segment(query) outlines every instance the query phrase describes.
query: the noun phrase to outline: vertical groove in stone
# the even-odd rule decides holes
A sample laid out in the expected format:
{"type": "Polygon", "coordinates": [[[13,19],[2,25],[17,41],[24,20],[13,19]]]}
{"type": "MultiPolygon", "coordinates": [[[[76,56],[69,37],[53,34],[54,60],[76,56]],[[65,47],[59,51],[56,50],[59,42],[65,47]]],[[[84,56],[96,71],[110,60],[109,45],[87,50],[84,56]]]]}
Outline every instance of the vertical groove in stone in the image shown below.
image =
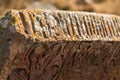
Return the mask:
{"type": "Polygon", "coordinates": [[[111,18],[110,20],[112,29],[114,36],[115,38],[115,32],[113,22],[111,18]]]}
{"type": "MultiPolygon", "coordinates": [[[[59,13],[55,12],[57,19],[58,24],[59,25],[55,26],[59,28],[60,35],[62,40],[65,36],[62,25],[60,15],[59,13]]],[[[68,29],[67,28],[67,30],[68,30],[68,29]]]]}
{"type": "Polygon", "coordinates": [[[88,34],[87,27],[85,24],[85,22],[86,22],[84,18],[87,16],[85,15],[84,15],[82,20],[84,20],[80,22],[82,22],[82,28],[84,32],[84,37],[85,35],[86,39],[88,38],[88,34]]]}
{"type": "Polygon", "coordinates": [[[113,35],[114,37],[113,33],[110,23],[110,19],[108,18],[106,22],[106,23],[108,26],[109,31],[110,33],[109,32],[110,36],[111,34],[110,39],[113,35]]]}
{"type": "Polygon", "coordinates": [[[75,16],[75,12],[73,15],[74,20],[73,18],[74,23],[73,24],[76,35],[75,34],[76,38],[80,38],[79,32],[78,28],[77,23],[78,22],[75,16]]]}
{"type": "Polygon", "coordinates": [[[26,23],[23,13],[19,12],[20,16],[23,26],[25,29],[25,32],[28,33],[29,33],[26,27],[24,26],[26,26],[25,22],[26,23]]]}
{"type": "Polygon", "coordinates": [[[120,37],[120,20],[119,20],[115,18],[118,31],[118,37],[120,37]]]}
{"type": "Polygon", "coordinates": [[[27,12],[19,12],[20,18],[21,16],[21,21],[22,21],[25,29],[28,34],[33,34],[32,24],[31,23],[29,15],[28,16],[27,12]]]}
{"type": "Polygon", "coordinates": [[[80,37],[85,38],[86,38],[86,34],[85,31],[86,31],[85,27],[83,23],[83,17],[84,17],[81,13],[79,16],[80,27],[81,33],[82,31],[82,36],[80,37]]]}
{"type": "Polygon", "coordinates": [[[100,26],[101,22],[100,17],[98,15],[98,20],[95,21],[96,25],[97,32],[98,34],[98,38],[101,37],[102,37],[101,34],[101,24],[100,26]]]}
{"type": "Polygon", "coordinates": [[[70,34],[69,27],[70,23],[69,16],[66,14],[64,14],[64,19],[66,23],[65,25],[66,25],[67,38],[70,38],[70,34]]]}
{"type": "MultiPolygon", "coordinates": [[[[31,11],[27,13],[29,14],[27,15],[29,15],[32,26],[33,34],[35,33],[34,24],[35,23],[33,23],[35,18],[34,18],[33,14],[34,15],[31,11]]],[[[26,15],[25,14],[25,16],[26,16],[26,15]]]]}
{"type": "Polygon", "coordinates": [[[119,23],[117,19],[115,17],[115,21],[117,32],[117,37],[119,37],[120,36],[119,33],[119,27],[118,23],[119,23]]]}
{"type": "Polygon", "coordinates": [[[72,24],[70,25],[73,26],[74,34],[75,37],[78,38],[79,38],[80,34],[79,36],[78,27],[76,23],[77,21],[75,18],[75,13],[71,14],[72,19],[71,17],[71,20],[72,24]]]}
{"type": "Polygon", "coordinates": [[[55,29],[54,28],[52,20],[53,22],[53,18],[51,14],[49,13],[44,12],[43,15],[43,19],[44,17],[45,24],[43,25],[47,36],[47,38],[55,36],[52,34],[56,33],[51,29],[55,29]]]}
{"type": "Polygon", "coordinates": [[[88,38],[89,34],[89,33],[86,23],[87,22],[85,18],[86,18],[86,14],[83,18],[83,23],[81,23],[85,26],[82,27],[84,28],[86,37],[88,38]]]}
{"type": "Polygon", "coordinates": [[[82,35],[79,27],[80,27],[80,23],[77,15],[79,15],[77,13],[73,15],[75,15],[75,16],[77,29],[78,31],[78,33],[79,37],[78,35],[79,39],[82,35]]]}
{"type": "Polygon", "coordinates": [[[91,31],[89,28],[89,25],[88,25],[90,21],[89,21],[88,17],[89,19],[88,15],[86,15],[85,20],[85,25],[87,28],[89,38],[92,36],[91,31]]]}
{"type": "Polygon", "coordinates": [[[61,18],[62,16],[61,21],[63,22],[60,22],[64,25],[62,26],[65,32],[66,37],[70,38],[70,34],[69,36],[70,33],[68,25],[70,25],[70,24],[68,20],[68,16],[65,14],[61,14],[61,18]]]}
{"type": "Polygon", "coordinates": [[[93,25],[93,28],[95,37],[93,38],[97,39],[97,36],[98,34],[96,30],[96,25],[97,25],[96,21],[99,21],[97,19],[97,15],[96,17],[94,16],[93,15],[91,20],[93,25]]]}
{"type": "Polygon", "coordinates": [[[91,17],[92,16],[88,15],[88,21],[89,19],[88,26],[89,28],[91,25],[91,29],[90,27],[89,29],[91,33],[91,36],[89,37],[92,37],[94,33],[93,32],[93,28],[92,24],[91,17]]]}
{"type": "Polygon", "coordinates": [[[75,33],[75,32],[72,25],[72,19],[71,21],[72,17],[71,14],[73,13],[69,14],[71,13],[68,13],[68,17],[70,21],[70,23],[68,27],[70,34],[71,38],[73,38],[75,33]]]}
{"type": "Polygon", "coordinates": [[[103,22],[105,27],[105,31],[107,36],[105,37],[110,38],[110,32],[108,31],[110,31],[107,24],[107,18],[108,18],[110,17],[105,18],[104,16],[104,21],[103,22]]]}
{"type": "Polygon", "coordinates": [[[114,25],[115,35],[117,38],[117,28],[116,24],[114,20],[114,17],[113,20],[112,20],[114,25]]]}
{"type": "Polygon", "coordinates": [[[113,18],[113,23],[114,21],[115,27],[114,25],[117,35],[116,33],[116,37],[119,37],[119,33],[118,35],[119,31],[118,26],[118,21],[117,23],[116,18],[113,18]]]}
{"type": "Polygon", "coordinates": [[[59,18],[59,22],[61,29],[63,31],[63,35],[65,38],[66,33],[64,27],[65,23],[63,19],[62,14],[58,13],[59,18]]]}
{"type": "MultiPolygon", "coordinates": [[[[56,27],[56,34],[55,32],[56,36],[60,39],[63,39],[64,35],[63,37],[64,34],[63,33],[62,27],[61,29],[59,17],[57,12],[53,12],[55,13],[53,15],[56,22],[57,23],[55,27],[56,27]]],[[[68,29],[67,28],[67,30],[68,30],[68,29]]]]}
{"type": "Polygon", "coordinates": [[[101,37],[104,37],[103,28],[102,30],[103,25],[102,27],[102,21],[100,17],[100,23],[99,28],[98,32],[99,31],[101,37]]]}
{"type": "MultiPolygon", "coordinates": [[[[45,14],[41,13],[40,23],[41,25],[43,37],[46,38],[47,36],[45,32],[46,31],[47,32],[45,27],[46,23],[46,20],[44,19],[44,15],[45,14]]],[[[50,29],[49,28],[49,30],[50,30],[50,29]]]]}
{"type": "Polygon", "coordinates": [[[43,30],[42,25],[40,21],[42,16],[41,17],[41,13],[39,14],[37,13],[35,14],[36,18],[36,23],[34,27],[35,27],[35,31],[40,33],[39,34],[42,38],[43,36],[43,30]]]}
{"type": "Polygon", "coordinates": [[[95,19],[96,29],[98,37],[99,38],[101,34],[101,24],[100,26],[101,22],[100,24],[101,21],[99,16],[98,15],[96,21],[95,19]]]}
{"type": "Polygon", "coordinates": [[[91,30],[92,36],[93,38],[95,34],[94,29],[94,24],[92,14],[90,17],[89,15],[90,25],[91,26],[89,26],[91,30]]]}
{"type": "Polygon", "coordinates": [[[103,21],[104,21],[103,16],[99,19],[101,19],[101,32],[103,36],[104,39],[106,35],[106,34],[103,21]]]}
{"type": "Polygon", "coordinates": [[[107,29],[109,33],[108,32],[110,39],[112,37],[112,33],[109,25],[109,19],[107,19],[106,22],[107,29]]]}
{"type": "Polygon", "coordinates": [[[114,33],[115,37],[117,36],[116,27],[114,22],[114,18],[111,19],[113,20],[111,20],[114,33]]]}
{"type": "Polygon", "coordinates": [[[102,23],[103,21],[103,30],[105,31],[103,31],[105,35],[105,38],[108,36],[106,28],[106,25],[104,21],[107,20],[103,17],[102,16],[103,20],[102,23]]]}

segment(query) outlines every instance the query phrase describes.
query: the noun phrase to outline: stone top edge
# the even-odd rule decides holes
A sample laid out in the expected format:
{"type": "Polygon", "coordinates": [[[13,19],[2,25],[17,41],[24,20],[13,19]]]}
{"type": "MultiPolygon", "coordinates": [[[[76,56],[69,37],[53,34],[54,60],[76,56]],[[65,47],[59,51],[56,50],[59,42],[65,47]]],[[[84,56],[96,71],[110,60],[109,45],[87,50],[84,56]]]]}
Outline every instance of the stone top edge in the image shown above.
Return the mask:
{"type": "Polygon", "coordinates": [[[42,12],[40,11],[49,12],[53,12],[66,13],[78,13],[90,15],[103,16],[110,17],[108,16],[116,17],[120,17],[119,15],[111,14],[107,13],[103,13],[93,12],[79,11],[72,11],[58,10],[53,10],[39,9],[24,9],[18,10],[12,9],[7,12],[6,13],[6,14],[11,13],[24,12],[42,12]]]}
{"type": "Polygon", "coordinates": [[[91,12],[75,11],[70,11],[54,10],[50,10],[32,9],[27,9],[23,10],[10,10],[10,11],[6,13],[5,17],[8,17],[10,21],[9,20],[10,25],[11,23],[10,28],[11,26],[15,28],[13,32],[16,32],[23,35],[27,38],[31,38],[36,41],[42,42],[49,41],[120,41],[120,17],[116,15],[108,14],[104,14],[91,12]],[[39,20],[37,19],[38,17],[39,19],[39,20]],[[36,14],[37,12],[37,16],[36,14]],[[13,21],[14,19],[14,23],[13,21]]]}

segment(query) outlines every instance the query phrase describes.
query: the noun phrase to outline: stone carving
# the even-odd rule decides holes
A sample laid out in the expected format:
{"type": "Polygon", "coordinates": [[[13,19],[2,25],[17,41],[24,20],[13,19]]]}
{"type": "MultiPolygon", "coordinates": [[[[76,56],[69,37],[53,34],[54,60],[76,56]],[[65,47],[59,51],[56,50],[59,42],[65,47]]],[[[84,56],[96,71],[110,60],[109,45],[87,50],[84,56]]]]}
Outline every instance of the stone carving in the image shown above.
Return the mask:
{"type": "Polygon", "coordinates": [[[14,10],[9,12],[8,12],[5,17],[0,20],[1,21],[0,30],[0,45],[1,43],[0,50],[0,57],[1,61],[0,68],[0,80],[111,80],[119,80],[120,78],[120,41],[120,33],[119,29],[120,25],[120,18],[119,16],[99,14],[94,13],[80,12],[53,11],[45,10],[24,10],[18,11],[14,10]]]}

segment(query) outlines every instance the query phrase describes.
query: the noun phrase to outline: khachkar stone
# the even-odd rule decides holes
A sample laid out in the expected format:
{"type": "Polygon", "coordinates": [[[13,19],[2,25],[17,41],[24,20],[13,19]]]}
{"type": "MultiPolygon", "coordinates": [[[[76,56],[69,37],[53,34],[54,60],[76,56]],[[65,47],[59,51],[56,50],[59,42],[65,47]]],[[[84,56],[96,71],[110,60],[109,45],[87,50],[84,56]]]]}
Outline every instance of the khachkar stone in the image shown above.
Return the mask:
{"type": "Polygon", "coordinates": [[[0,20],[0,76],[0,80],[119,80],[120,78],[120,17],[118,16],[102,14],[91,13],[83,12],[74,12],[41,10],[24,10],[16,11],[18,10],[13,10],[9,12],[0,20]]]}

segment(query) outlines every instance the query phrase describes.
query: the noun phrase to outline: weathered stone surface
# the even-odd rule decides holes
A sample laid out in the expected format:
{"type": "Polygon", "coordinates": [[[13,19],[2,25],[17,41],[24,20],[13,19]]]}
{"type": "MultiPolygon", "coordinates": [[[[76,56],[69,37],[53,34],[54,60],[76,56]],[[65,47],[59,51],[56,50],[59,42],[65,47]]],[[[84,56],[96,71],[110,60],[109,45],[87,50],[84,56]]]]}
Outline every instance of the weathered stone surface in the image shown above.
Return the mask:
{"type": "Polygon", "coordinates": [[[119,16],[99,14],[94,13],[80,12],[53,11],[45,10],[21,10],[19,11],[13,10],[9,12],[8,12],[5,17],[0,20],[1,21],[0,28],[0,80],[119,80],[120,78],[120,18],[119,16]]]}

